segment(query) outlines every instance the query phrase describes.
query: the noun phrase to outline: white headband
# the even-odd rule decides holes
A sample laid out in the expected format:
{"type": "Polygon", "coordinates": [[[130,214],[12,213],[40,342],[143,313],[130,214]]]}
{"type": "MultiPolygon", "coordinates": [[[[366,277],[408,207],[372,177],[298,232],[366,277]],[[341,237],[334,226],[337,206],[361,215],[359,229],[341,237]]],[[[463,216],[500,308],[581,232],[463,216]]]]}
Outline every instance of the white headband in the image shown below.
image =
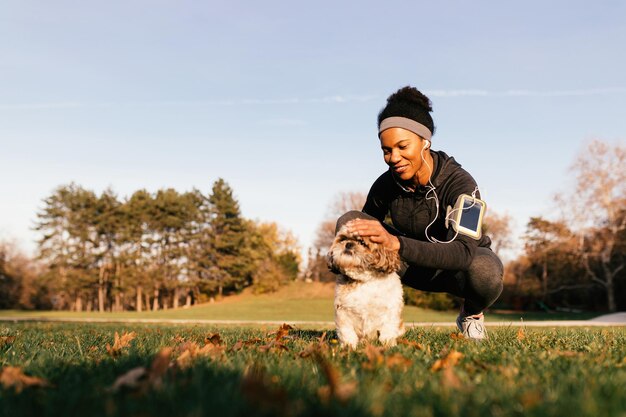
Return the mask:
{"type": "Polygon", "coordinates": [[[423,138],[430,141],[432,136],[432,132],[426,126],[411,119],[403,117],[394,116],[394,117],[385,118],[380,124],[378,136],[385,130],[393,127],[397,127],[405,129],[410,131],[418,135],[423,138]]]}

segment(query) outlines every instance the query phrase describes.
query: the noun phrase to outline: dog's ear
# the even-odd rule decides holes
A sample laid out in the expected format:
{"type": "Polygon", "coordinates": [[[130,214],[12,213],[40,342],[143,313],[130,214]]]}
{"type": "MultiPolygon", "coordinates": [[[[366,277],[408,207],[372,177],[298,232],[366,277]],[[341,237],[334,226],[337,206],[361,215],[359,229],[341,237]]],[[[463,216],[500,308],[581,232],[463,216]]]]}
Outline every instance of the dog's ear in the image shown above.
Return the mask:
{"type": "Polygon", "coordinates": [[[330,271],[331,272],[335,274],[341,274],[341,273],[335,264],[334,264],[332,252],[329,252],[327,255],[327,266],[330,271]]]}
{"type": "Polygon", "coordinates": [[[375,270],[381,273],[388,274],[399,271],[401,265],[399,253],[396,251],[387,250],[381,245],[373,252],[374,256],[373,262],[373,266],[375,270]]]}

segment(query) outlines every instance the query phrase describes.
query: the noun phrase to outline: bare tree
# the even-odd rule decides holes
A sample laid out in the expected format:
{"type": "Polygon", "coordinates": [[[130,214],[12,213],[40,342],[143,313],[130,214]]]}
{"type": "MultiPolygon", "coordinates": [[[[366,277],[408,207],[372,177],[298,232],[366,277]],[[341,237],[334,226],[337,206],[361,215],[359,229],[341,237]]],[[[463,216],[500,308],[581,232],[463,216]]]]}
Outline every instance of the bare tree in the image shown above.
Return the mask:
{"type": "Polygon", "coordinates": [[[579,230],[579,248],[583,265],[591,279],[606,290],[608,310],[616,312],[615,283],[616,278],[624,268],[626,261],[624,247],[619,245],[620,239],[626,229],[626,218],[624,210],[626,203],[626,147],[619,143],[613,145],[594,139],[578,156],[572,168],[576,181],[575,195],[565,198],[561,196],[562,205],[568,205],[569,213],[579,230]]]}
{"type": "Polygon", "coordinates": [[[341,192],[335,195],[329,206],[328,213],[326,219],[320,223],[316,232],[316,238],[313,245],[316,249],[324,251],[328,249],[334,238],[336,221],[340,216],[349,211],[354,210],[362,210],[366,200],[366,194],[359,192],[341,192]]]}
{"type": "Polygon", "coordinates": [[[494,252],[498,253],[502,250],[511,248],[513,244],[511,240],[512,230],[512,219],[510,215],[506,214],[502,214],[492,211],[488,211],[483,225],[484,231],[491,239],[492,243],[491,247],[494,252]]]}

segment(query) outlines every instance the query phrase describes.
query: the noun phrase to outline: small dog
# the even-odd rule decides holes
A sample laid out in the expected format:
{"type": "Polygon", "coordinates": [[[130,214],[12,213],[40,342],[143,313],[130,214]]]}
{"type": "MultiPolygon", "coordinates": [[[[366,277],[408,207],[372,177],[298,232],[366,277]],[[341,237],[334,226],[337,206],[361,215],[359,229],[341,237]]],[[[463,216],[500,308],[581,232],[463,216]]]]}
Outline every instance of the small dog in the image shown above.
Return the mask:
{"type": "Polygon", "coordinates": [[[335,322],[340,345],[355,348],[359,342],[366,339],[378,339],[384,346],[395,346],[397,338],[405,333],[402,319],[403,297],[402,285],[397,272],[401,266],[398,252],[386,250],[382,245],[373,242],[368,238],[363,238],[350,234],[345,224],[337,234],[328,252],[328,266],[334,272],[340,274],[337,278],[335,292],[335,322]]]}

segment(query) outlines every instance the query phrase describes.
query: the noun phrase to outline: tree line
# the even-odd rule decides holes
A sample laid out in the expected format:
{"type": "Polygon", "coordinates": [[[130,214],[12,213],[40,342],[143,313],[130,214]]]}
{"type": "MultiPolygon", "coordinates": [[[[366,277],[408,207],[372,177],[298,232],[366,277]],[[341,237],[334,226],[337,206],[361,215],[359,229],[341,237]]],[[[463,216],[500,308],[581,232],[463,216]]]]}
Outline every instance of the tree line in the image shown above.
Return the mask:
{"type": "Polygon", "coordinates": [[[260,223],[243,218],[232,190],[223,179],[215,181],[209,196],[197,190],[181,193],[173,189],[165,189],[152,193],[140,189],[122,201],[110,188],[99,195],[76,184],[61,186],[45,199],[43,207],[37,216],[36,228],[42,236],[39,242],[39,259],[43,264],[36,284],[15,279],[20,274],[7,267],[7,250],[0,249],[0,283],[4,283],[4,294],[13,293],[12,297],[0,297],[0,308],[14,307],[109,311],[137,310],[154,310],[186,306],[250,287],[256,292],[268,292],[297,277],[300,259],[296,240],[274,223],[260,223]]]}
{"type": "MultiPolygon", "coordinates": [[[[309,250],[307,266],[299,273],[299,249],[293,236],[274,223],[260,223],[243,218],[232,190],[224,180],[215,181],[209,196],[197,190],[181,193],[169,188],[152,193],[140,189],[125,199],[119,199],[111,189],[98,195],[75,184],[60,187],[45,199],[35,227],[43,234],[39,244],[39,263],[14,250],[14,245],[0,242],[0,308],[48,308],[109,311],[158,309],[191,305],[250,287],[256,292],[273,291],[298,277],[308,281],[333,282],[336,277],[327,269],[326,254],[334,235],[335,220],[344,212],[364,207],[365,193],[345,192],[335,196],[323,221],[319,224],[315,241],[309,250]]],[[[569,192],[557,195],[555,209],[545,215],[529,218],[522,239],[523,251],[505,265],[504,292],[494,307],[519,309],[626,310],[626,149],[622,143],[613,145],[596,140],[580,153],[572,166],[569,192]]],[[[485,221],[485,232],[492,238],[492,248],[496,253],[510,248],[513,240],[511,217],[489,209],[485,221]]],[[[429,308],[449,309],[460,302],[447,294],[429,294],[405,288],[407,303],[429,308]]]]}

